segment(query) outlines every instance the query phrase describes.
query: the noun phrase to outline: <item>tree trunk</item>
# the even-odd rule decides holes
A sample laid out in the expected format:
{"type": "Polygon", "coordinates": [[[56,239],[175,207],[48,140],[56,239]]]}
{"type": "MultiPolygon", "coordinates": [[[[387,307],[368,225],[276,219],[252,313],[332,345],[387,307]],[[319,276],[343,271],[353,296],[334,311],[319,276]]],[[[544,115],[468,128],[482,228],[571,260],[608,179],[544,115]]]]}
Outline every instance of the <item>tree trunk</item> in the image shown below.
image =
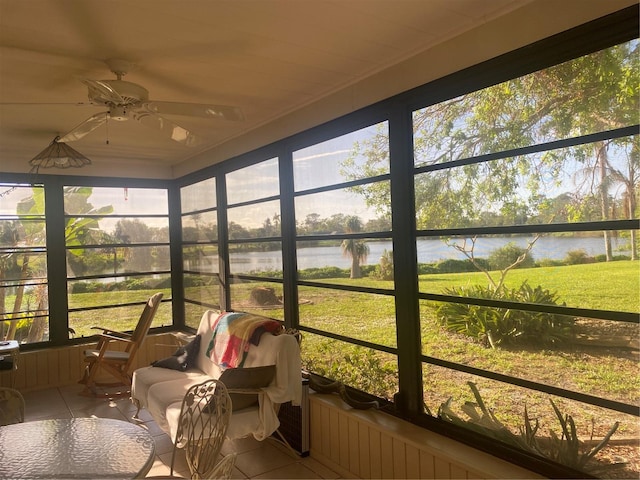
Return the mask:
{"type": "Polygon", "coordinates": [[[15,318],[21,307],[25,287],[24,282],[28,277],[29,258],[28,254],[23,257],[23,263],[20,276],[21,282],[16,291],[16,296],[9,328],[6,339],[11,340],[15,339],[17,328],[17,321],[15,318]]]}
{"type": "MultiPolygon", "coordinates": [[[[609,220],[609,207],[608,178],[607,174],[608,166],[606,151],[606,147],[600,143],[597,152],[597,160],[599,168],[600,178],[600,183],[599,188],[602,220],[609,220]]],[[[612,261],[612,250],[610,232],[606,230],[603,232],[605,247],[606,262],[612,261]]]]}
{"type": "Polygon", "coordinates": [[[355,253],[352,255],[352,259],[351,272],[350,278],[353,279],[361,278],[361,274],[360,261],[359,257],[355,253]]]}

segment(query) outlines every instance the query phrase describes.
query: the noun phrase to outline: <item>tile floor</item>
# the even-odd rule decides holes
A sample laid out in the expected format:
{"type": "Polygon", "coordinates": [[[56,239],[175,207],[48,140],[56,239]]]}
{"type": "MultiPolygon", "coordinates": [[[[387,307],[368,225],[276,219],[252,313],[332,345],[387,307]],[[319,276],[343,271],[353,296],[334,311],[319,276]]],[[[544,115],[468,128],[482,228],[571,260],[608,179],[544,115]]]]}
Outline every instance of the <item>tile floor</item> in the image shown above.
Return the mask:
{"type": "MultiPolygon", "coordinates": [[[[232,441],[227,440],[223,446],[222,455],[236,451],[237,457],[232,478],[240,479],[336,479],[340,476],[310,457],[301,457],[288,450],[285,446],[273,439],[259,442],[251,438],[232,441]]],[[[78,395],[82,388],[79,384],[70,386],[24,393],[26,405],[25,421],[54,418],[89,417],[93,416],[118,419],[138,423],[131,418],[136,410],[129,398],[124,398],[115,400],[90,398],[78,395]]],[[[173,444],[168,436],[158,427],[146,410],[142,410],[139,415],[141,421],[140,425],[149,431],[156,443],[156,459],[148,476],[169,475],[173,444]]],[[[175,474],[188,478],[189,472],[183,456],[177,456],[175,474]]]]}

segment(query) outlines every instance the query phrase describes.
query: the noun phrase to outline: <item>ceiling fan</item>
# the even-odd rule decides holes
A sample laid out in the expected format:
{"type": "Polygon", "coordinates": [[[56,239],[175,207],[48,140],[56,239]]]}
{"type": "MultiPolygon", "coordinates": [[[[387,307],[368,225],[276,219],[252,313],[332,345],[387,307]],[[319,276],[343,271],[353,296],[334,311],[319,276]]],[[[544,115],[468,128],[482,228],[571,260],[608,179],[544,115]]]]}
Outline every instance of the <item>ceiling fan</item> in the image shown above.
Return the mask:
{"type": "Polygon", "coordinates": [[[83,78],[78,79],[88,87],[88,95],[91,105],[102,105],[108,108],[107,111],[96,113],[59,138],[58,142],[66,143],[78,140],[110,120],[125,121],[132,119],[159,132],[169,139],[191,147],[204,143],[205,139],[195,134],[189,130],[166,118],[162,114],[187,116],[232,121],[242,121],[244,117],[240,108],[232,106],[192,103],[170,102],[150,100],[148,90],[138,84],[121,80],[134,65],[125,60],[109,59],[106,64],[116,76],[116,80],[95,80],[83,78]]]}

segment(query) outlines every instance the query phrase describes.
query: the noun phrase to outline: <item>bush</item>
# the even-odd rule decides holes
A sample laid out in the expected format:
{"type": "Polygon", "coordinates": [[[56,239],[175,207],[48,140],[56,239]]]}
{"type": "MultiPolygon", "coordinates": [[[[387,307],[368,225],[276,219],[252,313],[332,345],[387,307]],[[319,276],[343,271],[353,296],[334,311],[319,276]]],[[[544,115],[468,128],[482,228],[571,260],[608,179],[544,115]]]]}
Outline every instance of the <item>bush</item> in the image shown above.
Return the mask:
{"type": "Polygon", "coordinates": [[[515,243],[511,242],[503,246],[490,252],[488,259],[488,263],[491,269],[498,270],[503,270],[512,265],[516,262],[518,258],[526,253],[524,261],[515,268],[529,268],[534,266],[535,264],[533,257],[525,248],[517,246],[515,243]]]}
{"type": "Polygon", "coordinates": [[[373,273],[374,277],[381,280],[393,280],[394,276],[394,272],[393,255],[392,251],[388,251],[385,249],[380,259],[379,263],[376,267],[373,273]]]}
{"type": "Polygon", "coordinates": [[[578,250],[572,250],[568,251],[564,259],[565,264],[569,265],[573,265],[589,263],[594,261],[594,259],[588,256],[587,252],[583,248],[578,250]]]}
{"type": "MultiPolygon", "coordinates": [[[[437,317],[441,324],[449,330],[469,336],[492,348],[496,348],[500,345],[517,345],[554,346],[565,343],[572,338],[575,319],[568,316],[539,312],[456,303],[444,303],[437,310],[437,317]]],[[[456,287],[445,289],[444,293],[453,296],[511,301],[522,303],[529,303],[549,305],[558,305],[557,295],[539,286],[532,288],[525,281],[518,290],[503,288],[499,290],[484,286],[456,287]]]]}
{"type": "MultiPolygon", "coordinates": [[[[468,259],[461,260],[451,259],[447,259],[438,262],[436,265],[437,273],[457,273],[478,271],[478,268],[468,259]]],[[[475,260],[478,265],[483,268],[488,268],[489,264],[485,259],[477,258],[475,260]]]]}

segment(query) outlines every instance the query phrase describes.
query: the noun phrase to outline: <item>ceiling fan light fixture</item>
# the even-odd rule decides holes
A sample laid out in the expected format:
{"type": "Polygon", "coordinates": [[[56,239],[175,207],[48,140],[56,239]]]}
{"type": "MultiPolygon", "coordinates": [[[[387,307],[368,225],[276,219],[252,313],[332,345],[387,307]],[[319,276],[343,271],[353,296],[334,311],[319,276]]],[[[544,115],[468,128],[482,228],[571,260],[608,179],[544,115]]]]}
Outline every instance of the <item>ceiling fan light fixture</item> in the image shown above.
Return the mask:
{"type": "Polygon", "coordinates": [[[49,146],[28,162],[34,169],[55,167],[56,168],[67,168],[74,167],[79,168],[85,165],[89,165],[93,162],[85,156],[63,142],[58,142],[59,138],[57,135],[49,146]]]}

